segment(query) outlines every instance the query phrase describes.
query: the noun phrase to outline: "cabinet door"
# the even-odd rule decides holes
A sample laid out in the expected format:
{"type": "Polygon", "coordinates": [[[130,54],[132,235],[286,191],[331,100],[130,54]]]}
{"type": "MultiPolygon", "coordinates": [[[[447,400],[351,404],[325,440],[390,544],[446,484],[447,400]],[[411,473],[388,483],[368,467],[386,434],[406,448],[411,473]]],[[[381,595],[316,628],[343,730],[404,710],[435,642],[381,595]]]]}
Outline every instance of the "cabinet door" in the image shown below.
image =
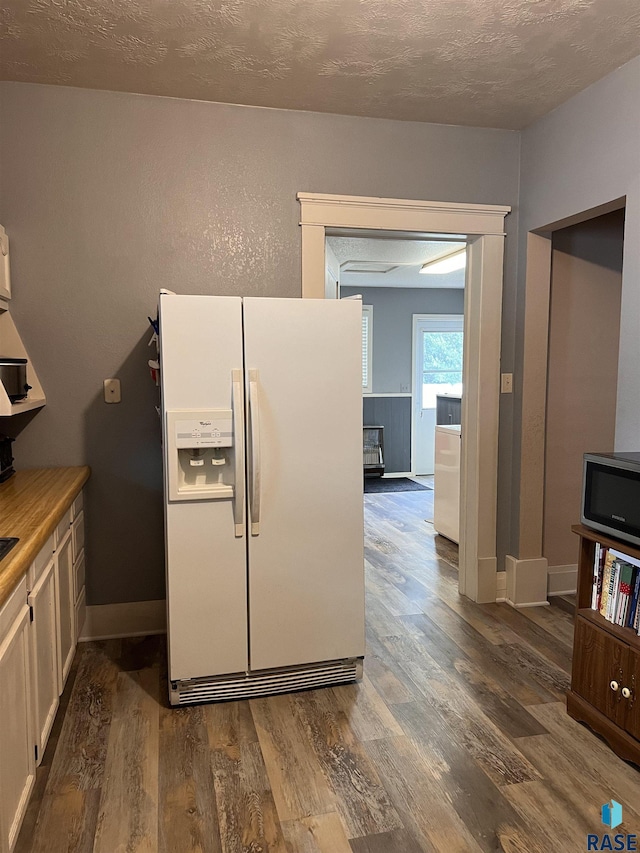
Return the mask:
{"type": "MultiPolygon", "coordinates": [[[[73,521],[71,527],[73,543],[73,559],[74,563],[77,561],[83,550],[85,537],[84,520],[84,514],[81,510],[73,521]]],[[[79,592],[79,590],[76,590],[76,599],[79,592]]]]}
{"type": "Polygon", "coordinates": [[[626,723],[625,726],[628,732],[635,738],[640,740],[640,653],[633,649],[629,649],[628,664],[625,674],[624,686],[628,687],[631,692],[631,697],[627,700],[623,700],[627,707],[626,723]]]}
{"type": "Polygon", "coordinates": [[[627,670],[629,647],[613,638],[606,632],[579,616],[575,624],[574,658],[572,672],[572,690],[618,725],[623,725],[626,711],[626,703],[622,698],[622,688],[624,684],[624,674],[627,670]],[[617,691],[611,687],[612,681],[618,685],[617,691]]]}
{"type": "Polygon", "coordinates": [[[60,693],[62,692],[71,664],[75,650],[76,636],[74,591],[71,532],[69,529],[57,549],[55,554],[58,613],[59,662],[60,672],[60,693]]]}
{"type": "Polygon", "coordinates": [[[61,689],[57,639],[58,633],[56,613],[56,579],[55,564],[52,559],[28,598],[33,612],[33,622],[31,628],[31,643],[33,679],[33,697],[36,745],[38,750],[37,759],[38,764],[42,761],[42,757],[58,706],[61,689]]]}
{"type": "Polygon", "coordinates": [[[35,778],[35,759],[31,707],[31,692],[29,661],[29,611],[25,603],[16,619],[0,643],[0,830],[0,850],[4,853],[12,849],[18,834],[35,778]]]}

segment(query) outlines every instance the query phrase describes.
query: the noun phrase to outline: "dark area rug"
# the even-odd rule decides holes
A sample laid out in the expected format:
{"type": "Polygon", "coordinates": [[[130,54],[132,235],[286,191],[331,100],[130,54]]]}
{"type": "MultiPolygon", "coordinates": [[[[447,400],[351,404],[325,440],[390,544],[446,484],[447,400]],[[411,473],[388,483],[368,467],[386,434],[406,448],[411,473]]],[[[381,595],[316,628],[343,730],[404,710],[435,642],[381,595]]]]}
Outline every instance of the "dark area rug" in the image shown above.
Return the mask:
{"type": "Polygon", "coordinates": [[[394,478],[366,477],[364,480],[364,494],[391,492],[413,491],[424,490],[432,490],[430,486],[420,484],[406,478],[394,478]]]}

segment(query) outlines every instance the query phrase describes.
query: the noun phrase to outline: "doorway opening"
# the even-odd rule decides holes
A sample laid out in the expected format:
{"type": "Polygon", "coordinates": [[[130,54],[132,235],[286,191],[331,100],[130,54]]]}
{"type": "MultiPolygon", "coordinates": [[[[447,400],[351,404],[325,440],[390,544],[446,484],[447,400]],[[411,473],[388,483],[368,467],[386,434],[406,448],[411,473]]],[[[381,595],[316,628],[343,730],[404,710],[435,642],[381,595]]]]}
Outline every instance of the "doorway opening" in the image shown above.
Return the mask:
{"type": "Polygon", "coordinates": [[[579,520],[582,479],[582,459],[584,452],[610,452],[616,449],[617,410],[622,402],[617,394],[623,276],[625,198],[620,198],[528,234],[522,410],[523,435],[520,458],[520,513],[518,557],[507,557],[507,596],[517,606],[575,592],[577,576],[575,537],[570,526],[579,520]]]}
{"type": "Polygon", "coordinates": [[[434,476],[435,467],[436,425],[460,426],[463,385],[463,328],[464,312],[453,315],[413,315],[413,330],[412,339],[413,361],[412,391],[413,397],[412,448],[412,471],[417,476],[434,476]]]}
{"type": "Polygon", "coordinates": [[[326,234],[351,236],[356,231],[361,237],[386,232],[396,237],[461,243],[467,244],[464,307],[464,360],[465,392],[462,403],[460,526],[459,591],[477,602],[492,602],[496,600],[497,578],[496,529],[498,422],[501,311],[504,246],[504,218],[511,211],[508,206],[464,204],[298,193],[301,209],[302,267],[302,298],[327,298],[326,234]]]}

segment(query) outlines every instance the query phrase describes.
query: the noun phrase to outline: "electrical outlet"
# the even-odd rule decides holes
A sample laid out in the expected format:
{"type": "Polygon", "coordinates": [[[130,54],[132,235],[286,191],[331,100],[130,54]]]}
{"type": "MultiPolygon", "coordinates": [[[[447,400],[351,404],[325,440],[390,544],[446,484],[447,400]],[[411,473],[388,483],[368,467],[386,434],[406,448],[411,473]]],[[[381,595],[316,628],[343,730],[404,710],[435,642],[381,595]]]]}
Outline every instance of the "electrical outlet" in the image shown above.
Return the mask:
{"type": "Polygon", "coordinates": [[[501,393],[508,394],[512,393],[513,373],[501,373],[501,393]]]}
{"type": "Polygon", "coordinates": [[[104,385],[104,398],[106,403],[121,403],[121,387],[120,380],[115,378],[114,378],[104,380],[103,387],[104,385]]]}

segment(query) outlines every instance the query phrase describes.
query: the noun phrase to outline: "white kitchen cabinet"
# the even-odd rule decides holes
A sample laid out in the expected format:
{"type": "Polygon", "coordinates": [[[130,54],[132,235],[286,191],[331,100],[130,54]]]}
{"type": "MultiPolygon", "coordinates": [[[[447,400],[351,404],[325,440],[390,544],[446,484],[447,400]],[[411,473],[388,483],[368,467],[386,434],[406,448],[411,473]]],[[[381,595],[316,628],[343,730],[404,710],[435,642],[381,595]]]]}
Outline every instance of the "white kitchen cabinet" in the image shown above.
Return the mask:
{"type": "Polygon", "coordinates": [[[36,763],[41,761],[59,704],[59,700],[75,651],[77,622],[84,608],[84,567],[82,493],[62,512],[64,504],[56,493],[58,488],[68,494],[69,483],[85,482],[88,471],[80,469],[42,469],[16,473],[9,499],[0,485],[0,517],[20,536],[22,547],[28,546],[31,535],[44,543],[29,566],[20,564],[23,575],[0,610],[0,853],[12,853],[34,784],[36,763]],[[54,531],[50,527],[50,517],[53,510],[60,519],[54,531]],[[73,547],[79,548],[79,561],[73,561],[73,547]],[[37,516],[42,506],[42,522],[38,527],[37,516]]]}
{"type": "Polygon", "coordinates": [[[42,758],[59,703],[59,696],[62,689],[58,656],[57,599],[55,562],[51,555],[48,564],[37,580],[28,597],[32,618],[30,646],[33,676],[32,680],[33,686],[34,730],[37,764],[41,764],[42,758]]]}
{"type": "Polygon", "coordinates": [[[69,527],[61,540],[57,543],[55,554],[58,630],[59,644],[59,671],[60,675],[59,692],[62,693],[73,659],[77,638],[75,616],[74,575],[72,553],[72,535],[69,527]]]}
{"type": "Polygon", "coordinates": [[[23,578],[10,598],[0,611],[0,722],[0,853],[10,853],[16,841],[35,779],[35,756],[32,727],[30,657],[29,648],[30,619],[26,593],[26,578],[23,578]]]}

